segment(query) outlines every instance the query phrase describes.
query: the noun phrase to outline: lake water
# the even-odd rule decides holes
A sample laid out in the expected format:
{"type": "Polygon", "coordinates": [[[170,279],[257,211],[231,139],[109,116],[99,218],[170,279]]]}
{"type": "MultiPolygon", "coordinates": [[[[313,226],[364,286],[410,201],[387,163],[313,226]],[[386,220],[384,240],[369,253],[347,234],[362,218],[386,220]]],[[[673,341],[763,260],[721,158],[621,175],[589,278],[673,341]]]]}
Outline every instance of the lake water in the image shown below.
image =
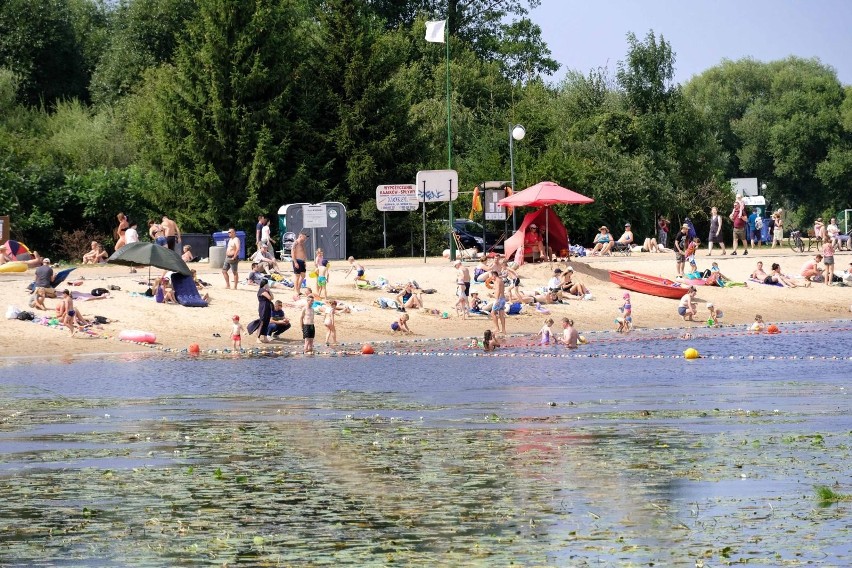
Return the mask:
{"type": "Polygon", "coordinates": [[[782,334],[753,336],[736,329],[696,330],[684,341],[682,329],[589,335],[590,344],[575,352],[518,339],[492,356],[470,348],[464,340],[376,345],[379,355],[283,356],[124,356],[45,363],[17,362],[0,369],[0,565],[342,564],[624,566],[716,566],[729,563],[844,566],[852,563],[849,515],[852,501],[820,502],[814,487],[828,486],[841,495],[852,493],[848,466],[852,436],[848,388],[852,362],[847,321],[816,325],[786,325],[782,334]],[[688,362],[680,356],[686,347],[695,347],[705,358],[688,362]]]}

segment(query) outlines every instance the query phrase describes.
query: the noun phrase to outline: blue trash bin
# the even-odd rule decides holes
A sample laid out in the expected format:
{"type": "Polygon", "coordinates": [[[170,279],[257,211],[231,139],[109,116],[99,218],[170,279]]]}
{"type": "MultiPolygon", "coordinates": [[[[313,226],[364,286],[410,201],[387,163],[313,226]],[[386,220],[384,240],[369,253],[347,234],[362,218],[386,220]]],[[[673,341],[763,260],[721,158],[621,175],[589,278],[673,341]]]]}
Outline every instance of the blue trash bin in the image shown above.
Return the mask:
{"type": "MultiPolygon", "coordinates": [[[[228,231],[214,232],[212,237],[216,246],[226,247],[228,239],[228,231]]],[[[239,260],[246,260],[246,235],[244,231],[236,231],[236,235],[240,240],[240,247],[239,260]]]]}

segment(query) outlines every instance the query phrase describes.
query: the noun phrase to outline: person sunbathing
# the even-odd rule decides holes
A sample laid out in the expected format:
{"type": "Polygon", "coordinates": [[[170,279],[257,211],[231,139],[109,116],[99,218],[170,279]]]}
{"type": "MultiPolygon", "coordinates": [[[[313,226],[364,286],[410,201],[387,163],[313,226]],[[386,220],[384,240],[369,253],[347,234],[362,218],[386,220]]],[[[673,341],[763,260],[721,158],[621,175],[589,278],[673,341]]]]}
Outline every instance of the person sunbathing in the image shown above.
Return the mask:
{"type": "Polygon", "coordinates": [[[607,256],[611,254],[612,242],[612,238],[606,226],[599,227],[599,234],[595,237],[594,242],[595,246],[592,250],[592,255],[597,256],[607,256]]]}
{"type": "Polygon", "coordinates": [[[791,279],[781,273],[780,265],[777,263],[773,263],[771,269],[771,273],[764,279],[764,283],[769,284],[780,284],[784,287],[794,288],[799,286],[791,279]]]}
{"type": "Polygon", "coordinates": [[[82,256],[82,264],[97,264],[99,257],[99,253],[98,249],[99,243],[96,241],[92,241],[90,250],[82,256]]]}
{"type": "Polygon", "coordinates": [[[750,274],[750,278],[761,282],[765,281],[768,275],[763,269],[763,262],[759,261],[758,260],[755,271],[750,274]]]}
{"type": "Polygon", "coordinates": [[[415,289],[412,283],[408,282],[404,287],[402,291],[397,295],[396,300],[398,306],[399,304],[401,312],[408,308],[415,309],[423,308],[423,302],[419,290],[415,289]]]}
{"type": "Polygon", "coordinates": [[[585,285],[578,281],[574,280],[574,270],[572,266],[568,266],[562,274],[561,290],[564,293],[579,297],[583,297],[590,292],[589,290],[585,285]]]}

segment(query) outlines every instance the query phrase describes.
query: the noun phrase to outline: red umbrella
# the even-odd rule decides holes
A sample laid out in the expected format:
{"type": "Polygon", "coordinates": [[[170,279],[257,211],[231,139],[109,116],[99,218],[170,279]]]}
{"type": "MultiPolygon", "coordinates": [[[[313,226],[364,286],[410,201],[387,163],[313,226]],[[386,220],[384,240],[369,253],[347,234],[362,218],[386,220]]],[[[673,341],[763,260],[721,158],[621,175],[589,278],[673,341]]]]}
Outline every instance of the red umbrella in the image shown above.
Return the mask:
{"type": "MultiPolygon", "coordinates": [[[[520,206],[549,207],[555,204],[588,204],[593,203],[594,199],[582,195],[569,189],[560,186],[553,182],[544,181],[515,194],[498,201],[499,206],[520,206]]],[[[546,250],[549,250],[549,216],[546,216],[546,250]]]]}
{"type": "Polygon", "coordinates": [[[555,183],[545,181],[537,184],[515,194],[498,201],[498,205],[505,206],[531,206],[544,207],[556,204],[590,204],[595,200],[582,195],[569,189],[562,187],[555,183]]]}

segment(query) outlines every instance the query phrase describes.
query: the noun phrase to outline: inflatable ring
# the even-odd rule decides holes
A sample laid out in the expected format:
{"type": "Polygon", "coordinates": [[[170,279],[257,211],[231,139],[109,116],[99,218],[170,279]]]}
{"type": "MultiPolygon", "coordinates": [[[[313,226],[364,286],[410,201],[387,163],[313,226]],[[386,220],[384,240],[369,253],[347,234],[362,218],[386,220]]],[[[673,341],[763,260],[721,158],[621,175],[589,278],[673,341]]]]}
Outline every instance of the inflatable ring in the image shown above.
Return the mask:
{"type": "Polygon", "coordinates": [[[0,273],[23,272],[27,271],[28,267],[27,263],[22,261],[12,261],[0,265],[0,273]]]}
{"type": "Polygon", "coordinates": [[[485,281],[485,286],[489,289],[493,289],[495,284],[496,279],[497,278],[493,276],[489,276],[485,281]]]}

